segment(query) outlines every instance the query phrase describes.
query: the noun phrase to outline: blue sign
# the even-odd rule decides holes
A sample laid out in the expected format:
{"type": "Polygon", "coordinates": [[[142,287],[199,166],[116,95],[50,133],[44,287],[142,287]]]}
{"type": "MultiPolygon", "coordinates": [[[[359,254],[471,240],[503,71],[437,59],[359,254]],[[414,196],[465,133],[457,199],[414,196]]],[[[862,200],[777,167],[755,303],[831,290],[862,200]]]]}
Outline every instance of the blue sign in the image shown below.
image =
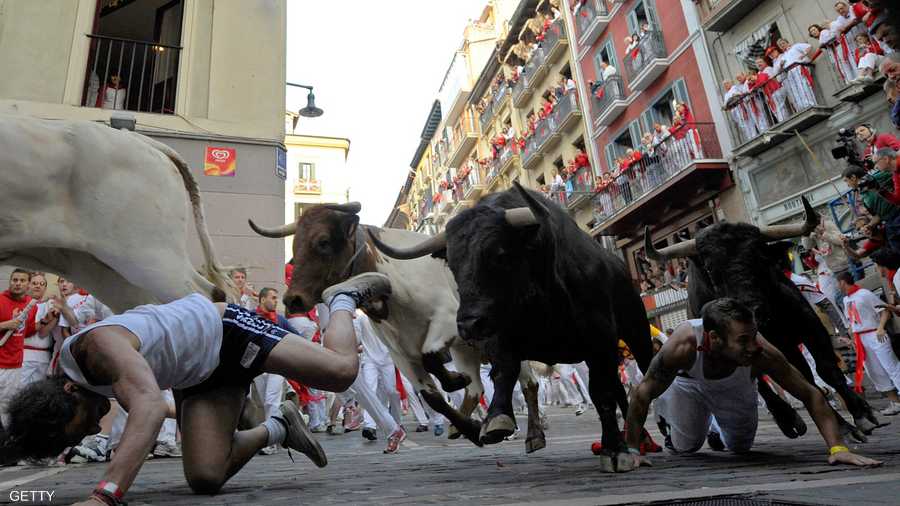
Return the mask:
{"type": "Polygon", "coordinates": [[[276,147],[276,158],[275,175],[282,180],[286,180],[287,176],[286,167],[286,151],[280,147],[276,147]]]}

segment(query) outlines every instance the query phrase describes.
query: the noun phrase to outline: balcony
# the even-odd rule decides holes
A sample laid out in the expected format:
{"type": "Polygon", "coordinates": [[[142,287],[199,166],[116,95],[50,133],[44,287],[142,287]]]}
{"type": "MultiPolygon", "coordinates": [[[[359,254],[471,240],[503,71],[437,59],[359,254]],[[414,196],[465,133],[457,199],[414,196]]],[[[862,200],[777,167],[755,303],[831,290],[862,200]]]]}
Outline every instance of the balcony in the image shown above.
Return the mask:
{"type": "Polygon", "coordinates": [[[591,235],[601,234],[625,236],[637,234],[642,223],[668,214],[677,209],[716,194],[731,183],[728,162],[722,158],[714,124],[704,123],[677,132],[660,141],[651,154],[646,154],[638,161],[613,176],[606,175],[598,185],[597,191],[592,200],[595,225],[591,235]]]}
{"type": "MultiPolygon", "coordinates": [[[[519,157],[518,148],[514,142],[509,142],[502,148],[494,162],[498,175],[501,175],[507,173],[511,167],[515,165],[514,162],[519,157]]],[[[488,184],[492,186],[495,181],[493,180],[488,184]]]]}
{"type": "Polygon", "coordinates": [[[818,81],[814,79],[811,85],[806,75],[813,75],[813,65],[796,63],[771,79],[781,81],[781,87],[776,90],[766,90],[765,87],[754,90],[745,95],[732,98],[726,105],[726,111],[730,119],[733,137],[739,145],[733,152],[736,157],[757,155],[793,137],[795,130],[802,131],[828,118],[831,114],[831,110],[822,99],[818,81]]]}
{"type": "Polygon", "coordinates": [[[704,24],[705,29],[712,32],[724,32],[733,26],[750,13],[753,9],[759,5],[759,0],[705,0],[704,3],[708,11],[708,15],[704,24]]]}
{"type": "Polygon", "coordinates": [[[578,29],[578,48],[588,48],[596,41],[599,36],[606,28],[611,20],[605,0],[582,0],[577,10],[573,10],[573,18],[578,29]]]}
{"type": "Polygon", "coordinates": [[[462,200],[468,201],[476,199],[483,193],[487,186],[487,177],[488,173],[478,162],[470,161],[468,165],[466,176],[461,180],[460,185],[462,192],[462,200]]]}
{"type": "Polygon", "coordinates": [[[439,223],[444,221],[451,212],[455,204],[455,202],[453,190],[447,189],[441,191],[437,194],[435,206],[435,222],[439,223]]]}
{"type": "Polygon", "coordinates": [[[531,54],[528,61],[525,65],[523,71],[514,87],[512,96],[514,105],[519,108],[524,107],[532,94],[534,85],[538,84],[546,71],[546,69],[543,64],[545,60],[543,50],[538,46],[531,54]]]}
{"type": "Polygon", "coordinates": [[[664,40],[660,31],[650,31],[640,40],[637,47],[623,58],[626,78],[632,91],[641,91],[649,87],[668,67],[664,40]]]}
{"type": "Polygon", "coordinates": [[[578,106],[577,94],[573,91],[566,95],[563,95],[556,105],[556,120],[558,132],[568,132],[573,126],[578,124],[581,117],[581,112],[578,106]]]}
{"type": "Polygon", "coordinates": [[[165,114],[175,114],[176,89],[178,80],[181,47],[162,44],[89,34],[90,45],[88,57],[88,70],[83,89],[82,106],[165,114]]]}
{"type": "Polygon", "coordinates": [[[510,93],[509,87],[503,83],[491,97],[486,108],[481,114],[479,120],[482,131],[487,131],[490,123],[497,113],[502,109],[503,101],[510,93]]]}
{"type": "Polygon", "coordinates": [[[822,56],[818,61],[829,61],[825,65],[831,68],[831,72],[837,83],[838,90],[833,96],[838,100],[851,103],[857,103],[874,94],[883,92],[884,76],[879,75],[878,79],[870,81],[858,80],[858,66],[843,59],[843,51],[837,38],[831,42],[820,45],[820,49],[826,56],[822,56]]]}
{"type": "Polygon", "coordinates": [[[600,126],[609,126],[625,111],[627,105],[624,82],[621,76],[614,75],[602,83],[602,84],[592,96],[592,104],[591,108],[592,116],[595,125],[600,126]]]}
{"type": "Polygon", "coordinates": [[[565,188],[566,204],[569,209],[575,209],[590,200],[593,193],[594,185],[594,177],[590,167],[581,167],[565,181],[565,188]]]}
{"type": "Polygon", "coordinates": [[[550,65],[556,61],[566,51],[568,44],[563,23],[563,19],[559,18],[548,27],[544,34],[544,39],[541,45],[546,56],[545,62],[550,65]]]}
{"type": "Polygon", "coordinates": [[[300,179],[294,184],[293,193],[296,195],[321,195],[321,182],[317,179],[300,179]]]}
{"type": "Polygon", "coordinates": [[[523,164],[526,169],[531,168],[536,162],[540,160],[542,151],[549,141],[554,138],[558,140],[559,136],[557,133],[556,118],[556,108],[547,118],[538,121],[535,129],[535,133],[526,141],[526,145],[523,154],[523,164]]]}
{"type": "Polygon", "coordinates": [[[454,126],[452,130],[452,134],[449,140],[450,152],[448,163],[448,167],[457,167],[461,165],[465,158],[471,151],[477,142],[479,135],[474,116],[471,111],[467,111],[454,126]]]}

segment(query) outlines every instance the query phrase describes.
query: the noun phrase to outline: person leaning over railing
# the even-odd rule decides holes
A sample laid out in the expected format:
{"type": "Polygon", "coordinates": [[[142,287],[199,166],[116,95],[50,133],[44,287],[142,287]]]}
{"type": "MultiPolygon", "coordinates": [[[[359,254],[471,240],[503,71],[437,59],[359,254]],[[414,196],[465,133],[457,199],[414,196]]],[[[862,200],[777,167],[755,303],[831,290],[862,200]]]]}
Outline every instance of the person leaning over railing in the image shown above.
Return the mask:
{"type": "Polygon", "coordinates": [[[863,228],[870,230],[883,223],[887,242],[892,247],[900,252],[900,208],[890,201],[894,196],[891,167],[896,159],[896,151],[889,148],[880,150],[877,154],[876,170],[869,175],[864,168],[853,166],[846,169],[842,174],[844,182],[851,188],[858,191],[863,205],[870,216],[863,228]]]}

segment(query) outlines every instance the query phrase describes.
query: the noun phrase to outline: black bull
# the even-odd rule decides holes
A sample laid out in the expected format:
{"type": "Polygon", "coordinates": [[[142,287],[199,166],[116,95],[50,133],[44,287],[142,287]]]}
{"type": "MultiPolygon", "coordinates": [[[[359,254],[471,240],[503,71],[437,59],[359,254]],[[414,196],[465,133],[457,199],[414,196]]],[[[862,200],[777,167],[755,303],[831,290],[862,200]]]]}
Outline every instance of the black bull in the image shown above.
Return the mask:
{"type": "MultiPolygon", "coordinates": [[[[780,270],[786,252],[784,244],[773,241],[807,233],[818,223],[818,218],[804,199],[808,220],[793,231],[788,224],[779,230],[762,229],[745,223],[717,223],[698,232],[694,240],[656,251],[647,232],[645,240],[648,259],[663,261],[686,256],[689,260],[688,287],[688,301],[690,312],[696,316],[707,302],[720,297],[732,297],[742,302],[754,312],[760,333],[783,353],[791,364],[799,370],[809,382],[813,382],[812,372],[798,347],[802,343],[814,358],[818,373],[844,400],[859,429],[851,433],[858,439],[865,439],[859,432],[870,433],[878,423],[868,403],[850,389],[840,369],[829,333],[799,289],[780,270]]],[[[795,438],[805,433],[806,427],[793,408],[773,392],[766,382],[758,381],[759,391],[786,437],[795,438]]],[[[845,433],[854,429],[838,416],[845,433]]]]}
{"type": "Polygon", "coordinates": [[[589,393],[599,412],[602,425],[602,444],[606,452],[604,464],[615,470],[618,454],[625,450],[616,418],[616,405],[627,413],[627,397],[618,376],[618,342],[620,338],[627,343],[641,368],[645,371],[653,354],[645,309],[623,262],[603,248],[582,231],[563,209],[537,193],[524,189],[516,183],[515,189],[489,195],[451,220],[444,233],[409,249],[394,248],[373,238],[376,246],[389,256],[408,259],[431,254],[446,259],[459,287],[460,301],[457,322],[461,337],[484,350],[491,360],[495,391],[482,431],[484,442],[494,442],[510,431],[513,415],[511,397],[521,360],[535,360],[553,364],[586,361],[590,371],[589,393]]]}

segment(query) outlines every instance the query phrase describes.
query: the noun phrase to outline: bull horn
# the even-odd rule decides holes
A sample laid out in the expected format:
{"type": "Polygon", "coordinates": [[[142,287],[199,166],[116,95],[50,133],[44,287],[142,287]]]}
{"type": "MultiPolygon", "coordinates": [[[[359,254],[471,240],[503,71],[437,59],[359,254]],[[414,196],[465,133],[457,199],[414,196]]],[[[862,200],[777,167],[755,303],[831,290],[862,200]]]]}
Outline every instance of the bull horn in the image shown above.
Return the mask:
{"type": "Polygon", "coordinates": [[[297,223],[295,222],[283,225],[284,226],[273,228],[264,228],[256,225],[252,219],[248,219],[249,226],[258,234],[265,237],[274,238],[283,238],[294,234],[296,229],[297,223]]]}
{"type": "Polygon", "coordinates": [[[505,221],[511,226],[515,228],[520,228],[537,224],[537,220],[532,210],[526,207],[510,209],[505,211],[505,221]]]}
{"type": "Polygon", "coordinates": [[[653,244],[649,227],[645,227],[644,241],[645,245],[645,256],[649,259],[661,263],[678,258],[689,257],[697,254],[695,238],[685,241],[657,250],[653,244]]]}
{"type": "Polygon", "coordinates": [[[805,236],[812,232],[819,223],[820,217],[813,209],[805,196],[801,198],[804,209],[805,218],[803,222],[790,223],[781,225],[759,227],[760,233],[764,236],[767,241],[776,241],[801,236],[805,236]]]}
{"type": "Polygon", "coordinates": [[[361,210],[361,204],[358,202],[350,202],[343,204],[324,204],[323,206],[328,209],[347,213],[352,214],[358,214],[361,210]]]}
{"type": "Polygon", "coordinates": [[[388,245],[381,241],[374,233],[371,229],[367,229],[369,235],[377,249],[388,256],[395,259],[406,260],[414,259],[429,255],[446,248],[447,243],[446,234],[442,232],[418,244],[408,248],[399,248],[388,245]]]}

